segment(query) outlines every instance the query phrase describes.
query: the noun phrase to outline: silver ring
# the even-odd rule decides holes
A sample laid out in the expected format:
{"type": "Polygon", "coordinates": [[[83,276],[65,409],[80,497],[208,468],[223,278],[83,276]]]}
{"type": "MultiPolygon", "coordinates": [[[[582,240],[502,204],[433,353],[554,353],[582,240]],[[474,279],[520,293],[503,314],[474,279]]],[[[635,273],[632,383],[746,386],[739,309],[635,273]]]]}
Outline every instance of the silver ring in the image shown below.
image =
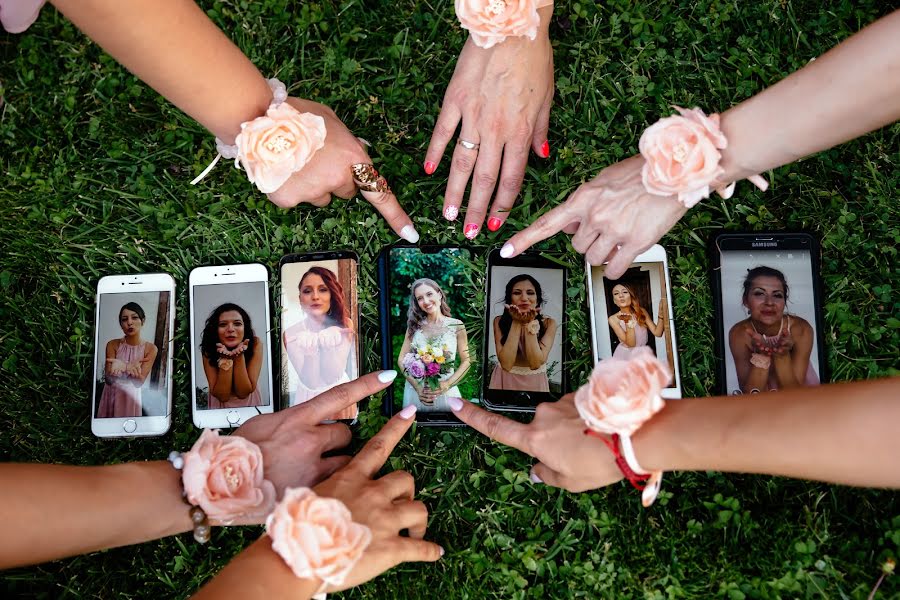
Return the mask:
{"type": "Polygon", "coordinates": [[[462,139],[463,138],[458,138],[458,144],[464,148],[470,150],[475,150],[477,151],[480,145],[479,143],[470,142],[462,139]]]}

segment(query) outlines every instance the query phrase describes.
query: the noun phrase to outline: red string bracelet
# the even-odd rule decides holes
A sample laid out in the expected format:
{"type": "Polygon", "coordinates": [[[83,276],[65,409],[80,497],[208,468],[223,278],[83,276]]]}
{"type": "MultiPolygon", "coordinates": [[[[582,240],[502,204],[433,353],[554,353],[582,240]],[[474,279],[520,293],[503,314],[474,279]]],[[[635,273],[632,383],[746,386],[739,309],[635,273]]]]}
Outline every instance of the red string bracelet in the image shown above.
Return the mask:
{"type": "Polygon", "coordinates": [[[613,453],[616,464],[624,476],[635,489],[642,491],[645,489],[647,480],[650,478],[651,474],[637,474],[628,464],[625,458],[621,453],[619,449],[619,435],[615,433],[612,434],[611,439],[607,439],[606,437],[591,429],[586,428],[583,433],[600,439],[609,449],[613,453]]]}

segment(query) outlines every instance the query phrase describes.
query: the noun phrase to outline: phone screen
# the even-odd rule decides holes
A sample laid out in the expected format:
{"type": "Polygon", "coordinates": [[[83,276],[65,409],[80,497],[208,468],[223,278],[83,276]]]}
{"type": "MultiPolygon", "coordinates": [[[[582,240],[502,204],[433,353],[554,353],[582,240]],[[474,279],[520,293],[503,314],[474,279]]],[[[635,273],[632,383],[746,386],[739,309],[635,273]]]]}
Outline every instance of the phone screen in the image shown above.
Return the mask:
{"type": "Polygon", "coordinates": [[[566,270],[548,259],[535,255],[521,255],[515,258],[503,260],[496,251],[491,256],[488,287],[487,342],[485,373],[485,402],[497,408],[522,408],[533,409],[538,402],[560,397],[564,392],[565,374],[563,360],[566,270]]]}
{"type": "Polygon", "coordinates": [[[105,293],[99,294],[99,318],[97,324],[97,347],[95,371],[99,376],[95,384],[95,418],[152,417],[167,416],[169,409],[169,389],[171,374],[167,372],[170,347],[169,328],[172,297],[170,291],[151,291],[147,292],[105,293]]]}
{"type": "Polygon", "coordinates": [[[194,285],[192,291],[192,306],[194,322],[195,364],[193,365],[196,385],[195,394],[196,410],[229,409],[247,407],[268,406],[271,402],[270,360],[266,338],[269,333],[267,297],[267,281],[202,285],[194,285]]]}
{"type": "Polygon", "coordinates": [[[480,394],[484,307],[484,278],[485,268],[483,256],[476,257],[467,248],[425,248],[395,247],[388,251],[388,292],[387,305],[390,339],[387,347],[393,365],[400,373],[392,388],[395,411],[411,404],[416,405],[419,417],[443,413],[449,418],[452,414],[447,403],[449,397],[458,397],[478,401],[480,394]]]}
{"type": "Polygon", "coordinates": [[[612,280],[605,276],[605,265],[591,266],[591,272],[595,341],[595,359],[599,361],[611,358],[627,359],[638,348],[649,347],[660,361],[667,364],[673,376],[668,388],[680,388],[679,373],[677,367],[677,353],[673,322],[669,319],[671,298],[664,261],[634,262],[620,278],[612,280]]]}
{"type": "Polygon", "coordinates": [[[719,260],[721,322],[723,331],[719,332],[724,343],[725,382],[728,395],[780,389],[789,385],[817,385],[821,378],[818,311],[816,305],[815,278],[811,251],[808,247],[795,249],[777,248],[773,249],[721,250],[719,260]],[[770,356],[768,374],[759,374],[750,362],[755,351],[770,356]]]}
{"type": "MultiPolygon", "coordinates": [[[[305,402],[337,385],[356,379],[359,375],[358,337],[357,262],[355,258],[334,258],[323,260],[300,260],[296,262],[283,262],[281,266],[281,400],[283,408],[305,402]]],[[[354,420],[358,414],[358,406],[354,404],[328,420],[354,420]]]]}

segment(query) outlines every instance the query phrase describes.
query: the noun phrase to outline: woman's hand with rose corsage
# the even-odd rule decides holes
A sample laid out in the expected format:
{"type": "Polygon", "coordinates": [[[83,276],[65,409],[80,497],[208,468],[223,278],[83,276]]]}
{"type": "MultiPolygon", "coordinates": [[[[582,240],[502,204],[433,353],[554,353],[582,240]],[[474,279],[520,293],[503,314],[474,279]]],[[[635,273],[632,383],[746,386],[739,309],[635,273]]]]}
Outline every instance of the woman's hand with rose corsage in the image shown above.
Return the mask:
{"type": "MultiPolygon", "coordinates": [[[[329,204],[333,195],[348,200],[357,194],[357,185],[354,181],[351,165],[372,163],[365,146],[344,124],[329,107],[312,101],[290,97],[285,101],[302,113],[311,113],[324,119],[325,135],[323,147],[313,153],[304,166],[274,191],[267,194],[270,201],[283,208],[289,208],[301,203],[309,203],[321,208],[329,204]]],[[[419,238],[410,218],[402,208],[393,192],[361,191],[364,198],[378,210],[398,236],[414,244],[419,238]]],[[[259,144],[266,143],[268,138],[259,138],[259,144]]]]}

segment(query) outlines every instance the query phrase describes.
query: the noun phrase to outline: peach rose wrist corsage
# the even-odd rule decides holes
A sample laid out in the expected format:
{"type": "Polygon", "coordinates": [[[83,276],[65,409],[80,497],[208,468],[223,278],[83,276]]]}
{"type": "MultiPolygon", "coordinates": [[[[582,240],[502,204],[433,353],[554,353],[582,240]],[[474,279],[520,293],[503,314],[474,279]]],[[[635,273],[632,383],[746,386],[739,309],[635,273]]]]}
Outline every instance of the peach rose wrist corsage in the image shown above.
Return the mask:
{"type": "Polygon", "coordinates": [[[266,531],[272,540],[272,549],[283,558],[286,564],[298,578],[320,580],[322,584],[318,594],[324,592],[327,587],[341,585],[360,559],[372,540],[371,530],[366,526],[353,522],[351,512],[340,500],[317,496],[310,488],[294,488],[286,490],[283,498],[266,520],[266,531]]]}
{"type": "Polygon", "coordinates": [[[487,49],[505,41],[507,37],[528,37],[531,41],[536,38],[540,22],[539,9],[553,4],[552,0],[455,0],[455,10],[462,28],[468,30],[473,41],[477,46],[487,49]]]}
{"type": "MultiPolygon", "coordinates": [[[[720,118],[718,114],[707,115],[699,108],[689,109],[673,106],[680,114],[661,119],[644,131],[639,142],[639,150],[645,161],[642,171],[643,184],[648,193],[663,196],[677,195],[678,201],[688,208],[692,207],[701,200],[709,197],[712,186],[725,199],[731,198],[735,188],[735,182],[724,185],[720,183],[725,170],[720,167],[721,150],[727,148],[727,140],[720,128],[720,118]]],[[[764,192],[768,189],[768,182],[758,174],[746,178],[764,192]]]]}
{"type": "Polygon", "coordinates": [[[649,347],[642,347],[633,350],[629,359],[610,358],[602,360],[594,369],[587,383],[576,392],[574,402],[579,414],[587,426],[585,434],[600,437],[613,453],[617,464],[631,484],[642,492],[642,503],[646,508],[653,503],[661,487],[662,471],[648,472],[639,465],[633,450],[630,437],[649,419],[663,408],[664,402],[660,393],[672,378],[667,367],[657,359],[649,347]]]}
{"type": "Polygon", "coordinates": [[[257,445],[240,436],[220,436],[216,430],[205,429],[188,453],[171,452],[169,460],[175,468],[182,471],[182,480],[185,500],[191,505],[190,515],[195,527],[194,534],[196,541],[203,543],[209,540],[209,518],[226,525],[239,520],[261,520],[272,511],[276,499],[275,485],[264,477],[263,455],[257,445]]]}
{"type": "Polygon", "coordinates": [[[236,136],[234,145],[228,145],[216,137],[217,156],[212,162],[191,184],[197,184],[214,168],[221,157],[235,160],[235,168],[242,168],[246,171],[249,181],[255,184],[260,191],[268,194],[276,191],[296,172],[301,170],[324,145],[326,136],[325,120],[320,116],[310,113],[302,113],[286,102],[287,92],[283,83],[274,78],[267,81],[273,93],[273,99],[265,115],[241,124],[241,132],[236,136]]]}

